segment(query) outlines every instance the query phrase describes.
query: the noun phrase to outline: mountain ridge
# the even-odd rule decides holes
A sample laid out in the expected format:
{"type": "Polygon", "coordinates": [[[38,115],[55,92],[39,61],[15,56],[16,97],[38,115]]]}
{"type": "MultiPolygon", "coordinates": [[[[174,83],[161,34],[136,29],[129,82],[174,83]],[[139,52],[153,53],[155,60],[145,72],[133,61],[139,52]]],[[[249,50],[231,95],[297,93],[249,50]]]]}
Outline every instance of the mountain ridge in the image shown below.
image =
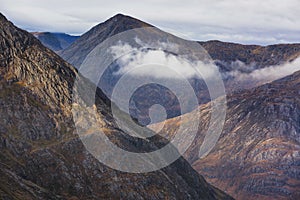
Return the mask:
{"type": "Polygon", "coordinates": [[[210,40],[212,41],[198,42],[204,47],[202,48],[206,49],[213,60],[231,62],[238,60],[248,65],[252,63],[257,63],[259,69],[267,66],[278,65],[284,62],[291,62],[300,56],[300,43],[288,44],[276,44],[264,46],[258,45],[241,45],[243,44],[225,42],[214,40],[210,40]]]}

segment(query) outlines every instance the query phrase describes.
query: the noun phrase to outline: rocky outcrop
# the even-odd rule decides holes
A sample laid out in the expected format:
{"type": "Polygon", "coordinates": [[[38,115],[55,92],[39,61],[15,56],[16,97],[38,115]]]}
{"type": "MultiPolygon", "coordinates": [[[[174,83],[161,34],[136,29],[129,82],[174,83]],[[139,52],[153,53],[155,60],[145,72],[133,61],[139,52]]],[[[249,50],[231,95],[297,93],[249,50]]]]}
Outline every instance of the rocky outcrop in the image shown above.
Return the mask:
{"type": "MultiPolygon", "coordinates": [[[[85,148],[78,137],[74,132],[74,124],[71,111],[72,103],[72,92],[74,81],[76,76],[82,79],[75,69],[50,50],[45,47],[32,35],[16,27],[6,20],[4,16],[0,14],[0,130],[0,195],[1,199],[232,199],[224,193],[208,184],[182,157],[169,166],[155,172],[140,174],[134,174],[117,171],[110,168],[96,160],[85,148]]],[[[138,151],[135,139],[124,140],[129,137],[114,125],[111,115],[110,102],[99,90],[96,94],[97,111],[105,129],[110,131],[110,139],[125,148],[138,151]]]]}

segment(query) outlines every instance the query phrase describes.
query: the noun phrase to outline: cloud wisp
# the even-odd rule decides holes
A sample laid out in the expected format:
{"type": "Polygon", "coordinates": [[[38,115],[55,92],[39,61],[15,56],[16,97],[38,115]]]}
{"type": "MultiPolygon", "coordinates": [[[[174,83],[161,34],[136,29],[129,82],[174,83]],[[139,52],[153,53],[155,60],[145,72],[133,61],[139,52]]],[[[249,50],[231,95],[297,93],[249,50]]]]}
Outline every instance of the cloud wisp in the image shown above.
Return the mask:
{"type": "MultiPolygon", "coordinates": [[[[150,76],[160,79],[174,79],[174,73],[167,73],[166,69],[171,70],[186,79],[198,78],[203,79],[208,79],[217,75],[220,71],[216,64],[213,62],[206,63],[201,61],[191,61],[185,57],[172,54],[159,49],[154,50],[152,49],[140,49],[132,46],[126,43],[119,42],[118,45],[112,46],[109,50],[120,67],[115,73],[117,75],[122,75],[128,72],[132,75],[135,76],[145,77],[150,76]],[[142,70],[135,70],[137,67],[147,64],[147,67],[142,70]],[[155,65],[159,64],[162,68],[156,68],[158,67],[151,68],[151,64],[155,65]]],[[[226,85],[234,83],[245,89],[260,85],[282,78],[300,70],[300,57],[291,62],[287,62],[279,65],[271,66],[267,66],[263,68],[258,68],[256,63],[246,64],[238,60],[230,63],[224,63],[229,71],[220,73],[222,76],[226,85]]],[[[169,44],[163,43],[164,49],[177,49],[178,47],[171,43],[169,44]]],[[[140,42],[137,38],[136,42],[140,42]]]]}
{"type": "MultiPolygon", "coordinates": [[[[109,50],[110,52],[117,61],[118,65],[122,67],[114,74],[121,75],[131,71],[131,75],[140,76],[151,76],[155,78],[165,78],[169,79],[176,78],[174,76],[174,72],[184,79],[197,78],[201,78],[208,79],[214,77],[218,72],[218,67],[211,62],[206,63],[200,60],[196,61],[192,61],[184,56],[180,56],[167,52],[162,49],[167,49],[172,53],[172,49],[177,49],[177,44],[167,43],[162,43],[158,46],[162,46],[164,48],[160,49],[145,49],[147,48],[140,49],[132,46],[126,43],[119,42],[119,44],[111,47],[109,50]],[[146,63],[148,67],[143,70],[133,70],[139,67],[145,65],[146,63]],[[160,69],[156,67],[152,68],[151,65],[158,65],[162,67],[160,69]],[[168,70],[172,71],[173,73],[168,73],[168,70]],[[125,52],[131,52],[128,54],[125,52]]],[[[139,43],[141,41],[138,39],[135,40],[139,43]]]]}
{"type": "Polygon", "coordinates": [[[229,77],[232,79],[232,82],[239,83],[245,88],[250,88],[252,87],[261,85],[284,77],[292,74],[300,70],[300,58],[298,58],[291,62],[287,62],[279,65],[269,66],[262,68],[257,69],[255,63],[248,65],[240,61],[237,61],[230,63],[232,71],[226,72],[222,74],[225,79],[229,77]]]}

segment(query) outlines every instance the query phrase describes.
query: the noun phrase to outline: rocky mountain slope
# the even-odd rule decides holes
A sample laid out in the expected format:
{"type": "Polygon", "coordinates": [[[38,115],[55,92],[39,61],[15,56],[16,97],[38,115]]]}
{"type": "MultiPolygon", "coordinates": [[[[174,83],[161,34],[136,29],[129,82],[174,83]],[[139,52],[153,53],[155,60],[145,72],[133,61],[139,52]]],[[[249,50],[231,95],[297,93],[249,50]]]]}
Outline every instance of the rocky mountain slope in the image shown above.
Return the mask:
{"type": "MultiPolygon", "coordinates": [[[[286,62],[290,62],[294,60],[300,56],[300,44],[279,44],[266,46],[252,45],[244,45],[233,43],[224,42],[218,41],[209,41],[205,42],[199,42],[209,53],[213,60],[224,62],[228,64],[237,60],[242,62],[247,65],[249,65],[252,63],[256,63],[256,68],[263,68],[267,66],[277,65],[286,62]]],[[[233,70],[223,65],[219,62],[217,63],[223,66],[222,70],[233,70]]]]}
{"type": "MultiPolygon", "coordinates": [[[[201,159],[198,156],[201,144],[208,127],[211,112],[209,104],[201,106],[201,124],[196,138],[192,146],[189,148],[184,157],[188,160],[199,173],[203,174],[209,182],[227,192],[237,199],[300,199],[300,127],[300,103],[299,99],[300,89],[300,71],[291,75],[260,87],[228,96],[228,107],[226,120],[221,137],[216,145],[209,155],[201,159]]],[[[193,112],[183,116],[167,120],[161,133],[168,138],[172,138],[180,123],[180,120],[195,120],[193,112]]],[[[151,127],[154,128],[160,127],[159,123],[151,127]]]]}
{"type": "MultiPolygon", "coordinates": [[[[72,90],[75,78],[79,76],[75,69],[50,50],[46,48],[32,35],[16,27],[0,13],[0,132],[0,172],[1,176],[0,183],[0,199],[7,199],[232,199],[224,193],[208,184],[185,160],[181,158],[169,166],[155,172],[140,174],[134,174],[117,171],[110,168],[97,161],[85,148],[78,137],[74,132],[74,124],[71,111],[72,105],[72,90]]],[[[96,106],[101,128],[109,132],[109,138],[123,148],[138,152],[138,141],[134,138],[129,137],[119,129],[112,120],[109,101],[100,90],[96,92],[96,106]]]]}
{"type": "Polygon", "coordinates": [[[59,33],[43,32],[32,32],[33,35],[41,41],[43,45],[50,49],[54,51],[59,51],[64,49],[70,46],[79,36],[75,36],[63,33],[59,33]]]}
{"type": "MultiPolygon", "coordinates": [[[[291,62],[300,56],[300,44],[287,44],[266,46],[244,45],[214,41],[198,42],[207,52],[218,67],[223,76],[226,92],[229,93],[251,88],[277,79],[281,75],[275,76],[266,76],[258,80],[251,73],[256,70],[291,62]],[[244,75],[248,78],[243,78],[244,75]]],[[[88,31],[69,47],[60,52],[61,57],[76,67],[79,68],[86,57],[95,47],[107,39],[119,33],[138,28],[153,27],[153,26],[134,18],[118,14],[88,31]]],[[[130,114],[135,118],[143,125],[147,125],[151,121],[148,115],[149,109],[154,103],[164,105],[167,113],[167,118],[177,117],[181,114],[180,106],[178,100],[174,94],[157,84],[150,86],[148,85],[137,90],[131,100],[130,105],[130,114]]],[[[120,78],[115,71],[122,67],[113,62],[111,69],[104,76],[98,85],[110,99],[112,92],[120,78]]],[[[200,105],[211,101],[207,87],[202,78],[187,78],[190,84],[194,90],[200,105]]],[[[172,38],[172,35],[157,29],[156,36],[160,36],[160,39],[172,38]]],[[[140,40],[146,36],[137,34],[140,40]]],[[[191,111],[196,107],[192,107],[187,111],[191,111]]],[[[190,43],[187,40],[183,45],[190,43]]],[[[144,39],[149,41],[149,38],[144,39]]]]}

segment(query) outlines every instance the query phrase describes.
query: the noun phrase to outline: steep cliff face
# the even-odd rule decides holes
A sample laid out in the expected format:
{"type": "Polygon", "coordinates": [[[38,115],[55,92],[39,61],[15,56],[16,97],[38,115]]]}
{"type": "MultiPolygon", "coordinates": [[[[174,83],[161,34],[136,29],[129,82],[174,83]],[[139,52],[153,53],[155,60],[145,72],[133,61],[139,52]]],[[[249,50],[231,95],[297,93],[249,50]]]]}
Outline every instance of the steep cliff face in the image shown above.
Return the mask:
{"type": "MultiPolygon", "coordinates": [[[[75,69],[51,51],[43,46],[34,36],[16,27],[0,14],[0,119],[0,195],[1,199],[232,199],[219,190],[207,184],[205,180],[195,172],[185,160],[181,158],[168,167],[155,172],[140,174],[131,174],[114,170],[104,165],[98,161],[87,151],[74,131],[74,124],[71,111],[72,105],[72,90],[75,78],[78,74],[75,69]]],[[[103,123],[103,128],[109,130],[111,139],[117,142],[120,146],[134,151],[138,151],[135,139],[133,138],[126,140],[126,134],[116,127],[112,120],[109,101],[99,90],[96,95],[99,118],[103,123]]]]}
{"type": "MultiPolygon", "coordinates": [[[[197,156],[208,126],[211,112],[209,104],[201,106],[201,125],[197,136],[194,143],[186,153],[184,157],[188,160],[199,173],[203,174],[209,182],[227,192],[237,199],[299,199],[300,195],[300,167],[299,169],[300,161],[300,103],[299,99],[300,77],[300,71],[292,75],[254,89],[238,93],[228,96],[228,105],[226,121],[222,134],[218,142],[209,155],[201,159],[197,156]]],[[[174,118],[166,121],[162,131],[168,138],[172,137],[180,122],[180,118],[174,118]]],[[[181,117],[185,120],[195,120],[193,112],[181,117]]],[[[158,125],[152,125],[153,129],[158,125]]]]}

